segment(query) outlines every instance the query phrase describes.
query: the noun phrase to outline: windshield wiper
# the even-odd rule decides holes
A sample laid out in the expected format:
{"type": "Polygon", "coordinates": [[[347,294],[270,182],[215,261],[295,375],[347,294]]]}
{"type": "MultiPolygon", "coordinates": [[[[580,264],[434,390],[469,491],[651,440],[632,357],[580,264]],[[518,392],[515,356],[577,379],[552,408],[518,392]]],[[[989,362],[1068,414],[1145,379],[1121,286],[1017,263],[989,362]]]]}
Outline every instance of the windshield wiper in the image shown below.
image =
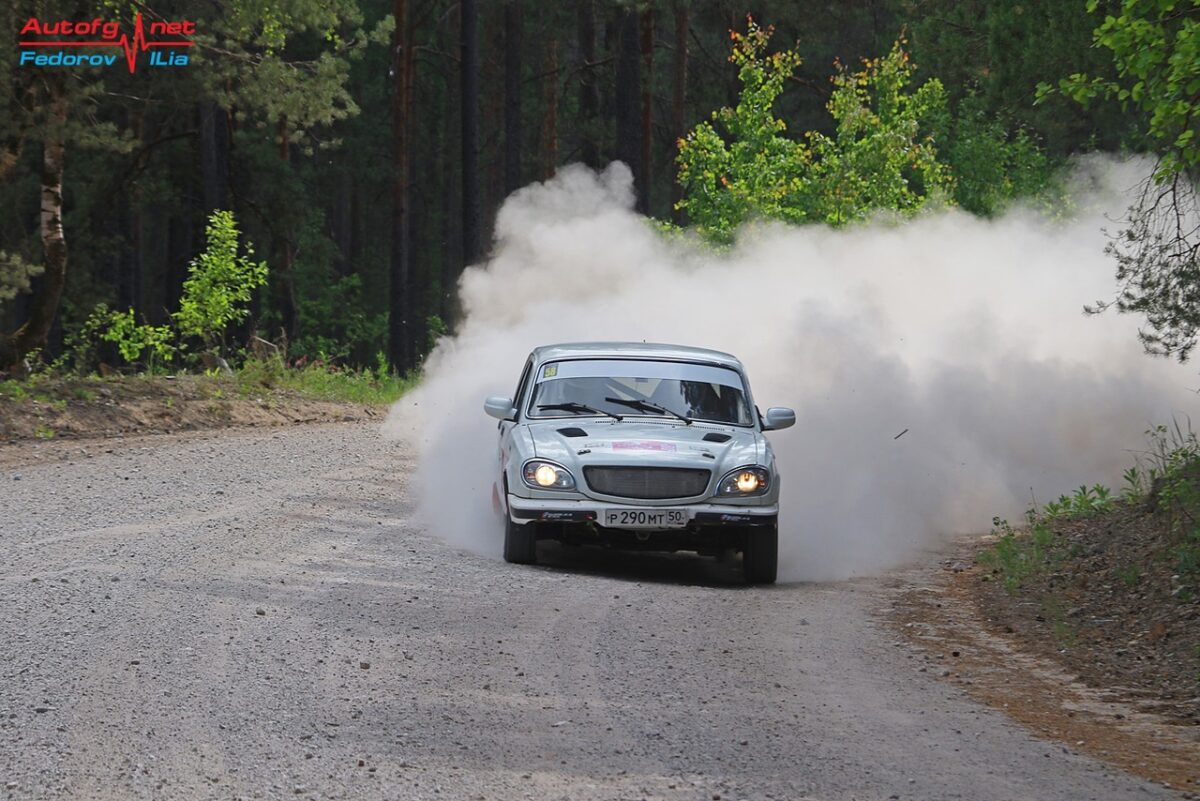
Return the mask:
{"type": "Polygon", "coordinates": [[[619,421],[623,420],[622,416],[608,411],[595,408],[581,403],[573,402],[567,402],[563,403],[537,405],[537,410],[558,410],[579,413],[591,413],[601,415],[609,416],[619,421]]]}
{"type": "Polygon", "coordinates": [[[643,411],[656,411],[676,418],[684,422],[688,425],[694,423],[692,419],[684,415],[665,407],[646,400],[634,399],[623,399],[612,397],[606,397],[604,401],[634,408],[643,411]]]}

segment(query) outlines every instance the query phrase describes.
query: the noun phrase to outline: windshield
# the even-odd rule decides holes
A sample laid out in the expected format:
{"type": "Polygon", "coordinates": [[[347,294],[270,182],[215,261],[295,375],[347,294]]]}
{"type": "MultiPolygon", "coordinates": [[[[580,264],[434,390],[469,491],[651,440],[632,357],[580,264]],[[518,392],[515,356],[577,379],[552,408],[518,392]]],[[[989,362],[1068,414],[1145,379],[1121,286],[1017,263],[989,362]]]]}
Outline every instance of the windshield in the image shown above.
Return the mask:
{"type": "Polygon", "coordinates": [[[692,363],[633,360],[592,359],[554,362],[543,365],[537,376],[528,407],[527,417],[538,418],[584,415],[602,415],[626,417],[673,417],[685,422],[698,421],[750,426],[753,421],[739,372],[728,368],[692,363]]]}

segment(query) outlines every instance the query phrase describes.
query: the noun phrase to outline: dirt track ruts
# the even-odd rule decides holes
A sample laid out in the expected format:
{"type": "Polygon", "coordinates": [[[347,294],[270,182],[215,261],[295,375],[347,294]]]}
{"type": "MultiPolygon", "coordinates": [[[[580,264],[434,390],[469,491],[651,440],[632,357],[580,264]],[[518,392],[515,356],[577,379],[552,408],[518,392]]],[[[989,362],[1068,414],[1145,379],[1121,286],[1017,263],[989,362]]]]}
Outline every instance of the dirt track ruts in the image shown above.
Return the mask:
{"type": "Polygon", "coordinates": [[[685,557],[647,557],[547,549],[551,567],[521,568],[454,551],[411,523],[405,475],[419,466],[405,444],[385,441],[374,425],[346,424],[106,443],[98,441],[0,449],[0,798],[695,799],[1024,799],[1046,801],[1178,798],[1175,794],[1041,739],[918,668],[881,616],[894,592],[883,580],[747,589],[736,584],[736,567],[685,557]]]}

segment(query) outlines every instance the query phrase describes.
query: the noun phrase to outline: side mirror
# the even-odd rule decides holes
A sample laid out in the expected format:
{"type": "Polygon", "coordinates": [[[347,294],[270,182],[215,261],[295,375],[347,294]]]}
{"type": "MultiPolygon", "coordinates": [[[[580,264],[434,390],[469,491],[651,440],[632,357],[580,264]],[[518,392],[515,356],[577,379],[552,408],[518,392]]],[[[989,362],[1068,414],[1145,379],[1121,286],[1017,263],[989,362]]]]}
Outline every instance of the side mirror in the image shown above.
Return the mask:
{"type": "Polygon", "coordinates": [[[793,409],[784,407],[769,407],[762,419],[762,427],[764,431],[785,429],[794,425],[796,421],[795,413],[793,409]]]}
{"type": "Polygon", "coordinates": [[[514,420],[516,416],[516,412],[511,398],[503,396],[491,396],[486,399],[484,403],[484,409],[487,414],[492,417],[501,420],[514,420]]]}

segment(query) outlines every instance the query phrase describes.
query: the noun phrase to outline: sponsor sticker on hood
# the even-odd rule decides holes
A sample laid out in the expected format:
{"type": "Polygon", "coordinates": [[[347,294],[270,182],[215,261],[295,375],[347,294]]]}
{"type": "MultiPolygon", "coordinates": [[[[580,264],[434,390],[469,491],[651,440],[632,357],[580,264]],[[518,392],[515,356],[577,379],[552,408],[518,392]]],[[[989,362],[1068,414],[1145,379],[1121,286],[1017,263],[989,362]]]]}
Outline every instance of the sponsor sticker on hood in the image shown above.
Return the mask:
{"type": "Polygon", "coordinates": [[[630,440],[624,441],[619,440],[615,441],[598,441],[585,443],[583,447],[590,450],[637,451],[669,452],[677,452],[678,448],[676,443],[667,441],[637,440],[630,440]]]}
{"type": "Polygon", "coordinates": [[[611,448],[615,451],[644,451],[675,452],[677,449],[676,444],[672,442],[656,441],[614,441],[611,448]]]}

